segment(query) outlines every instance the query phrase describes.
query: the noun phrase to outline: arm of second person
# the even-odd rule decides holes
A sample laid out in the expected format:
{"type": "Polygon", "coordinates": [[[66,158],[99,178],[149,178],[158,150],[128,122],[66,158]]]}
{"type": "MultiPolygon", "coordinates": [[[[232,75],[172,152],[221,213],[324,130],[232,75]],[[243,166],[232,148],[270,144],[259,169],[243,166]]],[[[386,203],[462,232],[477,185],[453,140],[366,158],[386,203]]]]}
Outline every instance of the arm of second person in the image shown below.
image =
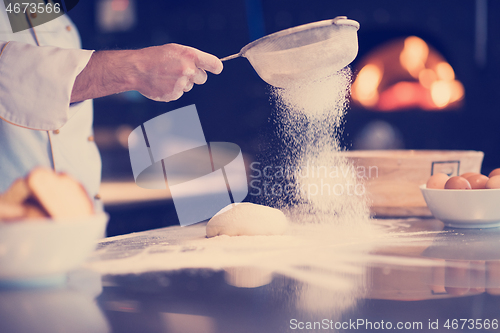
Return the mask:
{"type": "Polygon", "coordinates": [[[194,84],[204,84],[207,78],[206,70],[218,75],[223,69],[222,63],[217,57],[193,48],[176,44],[165,44],[165,45],[136,50],[106,51],[95,52],[85,68],[77,77],[74,84],[71,96],[72,103],[132,90],[136,90],[148,98],[158,101],[168,102],[180,98],[184,92],[190,91],[194,84]]]}

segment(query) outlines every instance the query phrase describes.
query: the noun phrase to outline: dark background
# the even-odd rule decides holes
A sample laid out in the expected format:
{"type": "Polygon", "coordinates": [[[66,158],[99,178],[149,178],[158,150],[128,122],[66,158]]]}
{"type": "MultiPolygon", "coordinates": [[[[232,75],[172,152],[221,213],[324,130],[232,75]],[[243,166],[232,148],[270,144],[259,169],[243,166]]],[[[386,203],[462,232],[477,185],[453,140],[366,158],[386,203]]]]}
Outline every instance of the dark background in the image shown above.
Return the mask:
{"type": "MultiPolygon", "coordinates": [[[[342,140],[349,149],[365,125],[381,119],[400,131],[405,149],[468,149],[484,151],[483,174],[500,166],[500,108],[497,98],[500,85],[500,22],[495,15],[500,12],[500,1],[488,0],[420,0],[416,1],[382,0],[305,1],[291,0],[262,1],[258,0],[172,1],[141,0],[135,2],[137,21],[133,28],[125,32],[105,33],[98,29],[96,14],[98,0],[82,0],[69,14],[80,30],[83,48],[99,50],[139,48],[173,42],[191,46],[221,57],[236,53],[246,44],[264,35],[297,25],[344,15],[360,23],[358,56],[352,67],[374,48],[391,39],[413,35],[419,36],[441,53],[455,70],[456,78],[465,86],[465,100],[458,110],[443,112],[428,112],[420,110],[410,110],[388,113],[375,112],[352,106],[347,114],[342,140]],[[477,38],[476,23],[487,21],[487,41],[484,62],[475,59],[477,38]],[[487,4],[487,15],[483,18],[476,9],[478,4],[487,4]]],[[[234,142],[240,146],[247,159],[257,160],[273,140],[273,109],[269,97],[269,87],[257,75],[246,59],[237,59],[224,63],[224,71],[218,76],[210,75],[206,84],[196,87],[178,100],[167,103],[154,102],[133,93],[120,94],[95,100],[95,129],[104,133],[124,125],[134,128],[157,115],[191,104],[196,104],[207,140],[234,142]]],[[[163,226],[177,223],[172,206],[156,205],[108,209],[112,216],[108,234],[115,234],[163,226]],[[138,215],[144,217],[140,225],[136,223],[138,215]],[[148,220],[145,215],[153,210],[154,214],[148,220]]],[[[133,179],[127,149],[119,145],[102,144],[100,148],[103,160],[103,180],[116,179],[133,179]]]]}

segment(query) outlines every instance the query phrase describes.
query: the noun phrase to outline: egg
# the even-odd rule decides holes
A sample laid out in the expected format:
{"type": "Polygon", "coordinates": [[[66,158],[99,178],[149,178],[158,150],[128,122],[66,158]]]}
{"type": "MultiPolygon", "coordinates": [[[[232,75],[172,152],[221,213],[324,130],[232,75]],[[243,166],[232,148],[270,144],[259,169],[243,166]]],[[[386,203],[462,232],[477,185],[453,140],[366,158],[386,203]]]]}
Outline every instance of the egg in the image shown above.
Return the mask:
{"type": "Polygon", "coordinates": [[[447,175],[443,173],[436,173],[429,178],[426,184],[426,187],[430,189],[444,189],[445,184],[448,180],[450,177],[447,175]]]}
{"type": "Polygon", "coordinates": [[[500,175],[495,175],[490,178],[489,179],[485,186],[486,189],[500,189],[500,175]]]}
{"type": "Polygon", "coordinates": [[[487,176],[479,174],[475,174],[477,175],[473,175],[466,178],[469,182],[471,186],[472,189],[485,189],[485,186],[489,179],[487,176]]]}
{"type": "Polygon", "coordinates": [[[500,175],[500,168],[496,168],[498,169],[493,169],[495,170],[491,171],[488,177],[492,178],[494,176],[500,175]]]}
{"type": "Polygon", "coordinates": [[[471,189],[471,186],[468,180],[460,176],[454,176],[449,179],[446,183],[444,188],[447,189],[471,189]]]}
{"type": "Polygon", "coordinates": [[[469,172],[465,173],[461,175],[460,176],[467,179],[469,177],[474,175],[478,175],[481,173],[472,172],[469,172]]]}

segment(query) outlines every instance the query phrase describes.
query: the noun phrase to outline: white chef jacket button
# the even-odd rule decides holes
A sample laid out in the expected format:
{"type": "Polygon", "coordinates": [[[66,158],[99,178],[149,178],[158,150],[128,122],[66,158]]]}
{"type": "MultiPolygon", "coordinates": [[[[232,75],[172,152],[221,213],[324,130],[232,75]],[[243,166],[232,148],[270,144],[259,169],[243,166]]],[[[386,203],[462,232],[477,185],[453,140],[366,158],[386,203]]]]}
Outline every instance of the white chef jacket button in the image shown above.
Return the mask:
{"type": "Polygon", "coordinates": [[[30,17],[34,19],[35,18],[37,17],[37,13],[35,11],[34,13],[30,13],[30,17]]]}
{"type": "Polygon", "coordinates": [[[94,135],[93,137],[92,135],[88,137],[88,141],[93,142],[94,140],[94,135]]]}
{"type": "Polygon", "coordinates": [[[96,194],[94,197],[94,199],[98,200],[102,199],[101,198],[100,194],[96,194]]]}
{"type": "Polygon", "coordinates": [[[70,25],[67,25],[66,28],[67,31],[71,31],[72,29],[70,25]]]}
{"type": "Polygon", "coordinates": [[[59,131],[61,130],[57,129],[53,131],[54,134],[58,134],[61,132],[59,131]]]}

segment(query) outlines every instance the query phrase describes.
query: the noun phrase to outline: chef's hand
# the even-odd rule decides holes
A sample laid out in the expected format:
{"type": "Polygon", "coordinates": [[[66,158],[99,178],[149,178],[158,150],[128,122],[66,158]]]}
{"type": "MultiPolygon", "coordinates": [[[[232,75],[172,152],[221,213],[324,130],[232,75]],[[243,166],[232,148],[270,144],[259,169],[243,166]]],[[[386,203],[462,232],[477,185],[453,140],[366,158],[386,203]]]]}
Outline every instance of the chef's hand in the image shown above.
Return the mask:
{"type": "Polygon", "coordinates": [[[212,55],[193,48],[176,44],[167,44],[162,46],[152,47],[144,49],[138,51],[138,61],[137,66],[139,71],[136,75],[136,90],[145,96],[153,100],[166,102],[175,100],[181,97],[183,93],[191,90],[194,84],[202,84],[206,82],[207,78],[207,71],[218,74],[222,71],[223,67],[222,62],[216,57],[212,55]]]}
{"type": "Polygon", "coordinates": [[[95,52],[86,67],[76,78],[71,97],[71,103],[109,95],[125,91],[136,90],[148,98],[158,101],[168,102],[180,98],[184,92],[190,91],[194,84],[204,84],[207,79],[207,71],[218,74],[222,71],[223,67],[222,63],[217,57],[193,48],[176,44],[168,44],[137,50],[107,51],[95,52]]]}

